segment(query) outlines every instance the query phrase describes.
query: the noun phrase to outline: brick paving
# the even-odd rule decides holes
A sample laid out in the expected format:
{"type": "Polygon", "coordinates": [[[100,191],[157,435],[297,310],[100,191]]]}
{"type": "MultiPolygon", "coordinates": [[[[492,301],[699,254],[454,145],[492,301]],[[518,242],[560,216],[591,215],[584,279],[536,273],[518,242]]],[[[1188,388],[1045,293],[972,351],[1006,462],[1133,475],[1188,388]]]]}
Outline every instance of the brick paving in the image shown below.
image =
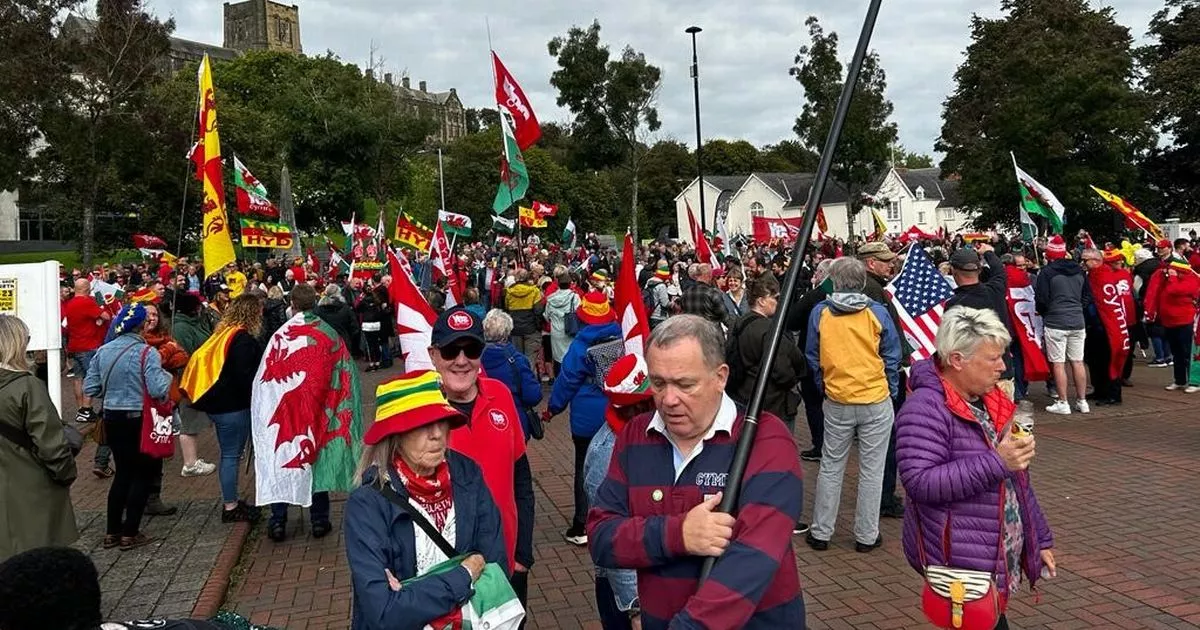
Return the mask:
{"type": "MultiPolygon", "coordinates": [[[[1200,470],[1200,416],[1193,411],[1200,398],[1162,390],[1170,372],[1139,366],[1123,407],[1097,409],[1089,416],[1056,417],[1039,411],[1048,401],[1036,386],[1038,456],[1033,466],[1034,485],[1056,535],[1059,578],[1042,582],[1039,604],[1029,592],[1018,593],[1009,607],[1012,626],[1025,629],[1114,628],[1200,628],[1200,526],[1195,481],[1200,470]]],[[[850,536],[856,464],[848,464],[841,517],[829,551],[817,554],[796,537],[797,564],[804,586],[809,628],[925,628],[918,602],[920,579],[905,563],[900,545],[900,520],[883,520],[884,547],[870,554],[855,554],[850,536]]],[[[97,550],[92,553],[104,575],[106,611],[167,613],[187,610],[211,564],[204,564],[227,534],[215,517],[216,478],[179,479],[177,461],[168,463],[166,501],[185,505],[180,516],[150,519],[147,531],[168,536],[161,545],[125,554],[97,550]]],[[[225,606],[257,622],[294,630],[348,627],[351,592],[339,528],[323,540],[313,540],[293,508],[288,541],[278,544],[252,536],[225,606]]],[[[530,444],[538,510],[535,543],[537,561],[530,578],[530,628],[597,628],[590,564],[586,550],[570,546],[560,538],[570,519],[572,448],[564,416],[548,427],[546,440],[530,444]]],[[[105,483],[86,476],[73,489],[85,533],[79,546],[92,551],[99,543],[94,519],[102,515],[105,483]]],[[[804,462],[807,485],[805,516],[810,514],[817,464],[804,462]]],[[[370,393],[385,374],[367,374],[363,391],[370,393]]],[[[810,443],[804,423],[798,421],[797,440],[805,448],[810,443]]],[[[201,451],[205,459],[216,459],[210,433],[201,451]]],[[[343,501],[334,497],[334,522],[340,521],[343,501]]],[[[91,464],[89,451],[79,461],[91,464]]]]}

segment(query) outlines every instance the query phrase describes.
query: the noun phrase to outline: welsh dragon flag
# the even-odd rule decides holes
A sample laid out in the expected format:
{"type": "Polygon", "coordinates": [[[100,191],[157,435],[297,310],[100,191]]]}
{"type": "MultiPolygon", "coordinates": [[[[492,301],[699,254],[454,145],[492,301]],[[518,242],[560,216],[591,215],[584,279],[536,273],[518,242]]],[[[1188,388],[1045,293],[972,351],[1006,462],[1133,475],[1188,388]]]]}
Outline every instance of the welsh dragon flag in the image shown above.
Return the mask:
{"type": "Polygon", "coordinates": [[[518,144],[510,125],[507,112],[501,111],[499,116],[504,150],[501,165],[501,179],[493,205],[493,213],[502,214],[519,200],[524,198],[529,186],[529,174],[518,144]]]}
{"type": "Polygon", "coordinates": [[[1062,234],[1065,221],[1065,207],[1049,189],[1041,184],[1017,165],[1014,154],[1013,163],[1019,185],[1021,197],[1021,209],[1030,216],[1040,216],[1046,219],[1052,234],[1062,234]]]}
{"type": "Polygon", "coordinates": [[[311,506],[313,491],[349,491],[359,485],[353,474],[361,454],[363,430],[358,370],[341,338],[333,328],[311,312],[303,312],[294,316],[271,336],[252,385],[251,430],[255,452],[257,506],[282,503],[311,506]]]}
{"type": "Polygon", "coordinates": [[[280,215],[278,208],[268,199],[268,193],[265,187],[235,155],[234,160],[234,181],[236,188],[236,198],[239,214],[246,215],[255,215],[274,219],[278,219],[280,215]]]}

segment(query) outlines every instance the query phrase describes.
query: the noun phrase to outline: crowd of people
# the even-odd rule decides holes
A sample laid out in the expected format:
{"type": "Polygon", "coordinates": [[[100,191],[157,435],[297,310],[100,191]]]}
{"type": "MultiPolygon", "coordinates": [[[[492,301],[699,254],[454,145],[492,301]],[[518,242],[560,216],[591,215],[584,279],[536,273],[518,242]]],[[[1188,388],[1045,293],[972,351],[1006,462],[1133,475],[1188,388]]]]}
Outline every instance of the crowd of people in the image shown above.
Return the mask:
{"type": "MultiPolygon", "coordinates": [[[[130,550],[155,542],[142,531],[143,516],[175,513],[162,497],[163,457],[147,454],[144,417],[165,404],[177,439],[183,477],[219,475],[223,522],[254,522],[269,504],[268,538],[286,540],[287,504],[309,505],[313,538],[332,532],[329,491],[348,491],[343,527],[354,592],[352,628],[407,628],[464,618],[476,584],[500,575],[526,611],[536,509],[527,449],[565,411],[574,453],[573,515],[563,539],[588,548],[596,568],[595,597],[603,628],[803,627],[805,615],[792,536],[821,553],[834,543],[848,450],[857,443],[860,466],[852,537],[856,552],[870,553],[881,545],[880,518],[903,518],[905,556],[936,594],[936,575],[982,574],[1000,614],[1019,586],[1056,573],[1052,533],[1027,476],[1036,449],[1026,400],[1031,382],[1046,381],[1053,414],[1089,413],[1091,404],[1120,404],[1138,348],[1154,367],[1173,367],[1171,390],[1200,391],[1193,368],[1200,261],[1192,239],[1097,245],[1083,232],[1071,247],[1060,235],[1027,243],[997,235],[972,243],[960,237],[919,244],[951,289],[929,358],[919,358],[890,288],[913,251],[898,242],[825,241],[802,260],[791,260],[789,243],[739,244],[715,267],[685,244],[657,242],[636,249],[636,283],[650,330],[643,354],[628,352],[615,293],[622,260],[591,234],[577,249],[462,244],[448,279],[421,253],[408,253],[412,274],[436,316],[427,346],[433,370],[406,366],[388,274],[361,277],[297,261],[236,262],[212,274],[191,261],[75,270],[64,276],[62,316],[79,424],[97,424],[93,475],[110,480],[104,547],[130,550]],[[767,378],[759,426],[734,515],[718,510],[750,397],[760,376],[767,378]],[[359,419],[358,371],[388,370],[375,393],[374,419],[359,419]],[[253,438],[258,497],[239,497],[239,463],[253,438]],[[801,460],[820,462],[811,517],[804,520],[801,460]],[[286,401],[269,383],[306,370],[320,374],[286,401]],[[772,366],[762,366],[773,327],[782,318],[785,331],[772,366]],[[97,280],[125,295],[119,310],[95,298],[97,280]],[[212,464],[201,456],[197,437],[212,427],[218,445],[212,464]],[[1032,291],[1033,312],[1012,310],[1011,289],[1032,291]],[[785,274],[798,266],[790,309],[780,310],[785,274]],[[308,344],[330,358],[318,368],[297,349],[308,344]],[[809,447],[798,446],[795,423],[803,409],[809,447]],[[704,557],[720,557],[707,581],[698,578],[704,557]],[[264,488],[264,478],[297,484],[295,492],[264,488]],[[1048,366],[1044,375],[1030,378],[1033,364],[1048,366]]],[[[69,493],[77,451],[27,356],[28,331],[16,317],[0,316],[1,500],[23,517],[0,525],[0,560],[46,545],[70,545],[77,537],[69,493]]]]}

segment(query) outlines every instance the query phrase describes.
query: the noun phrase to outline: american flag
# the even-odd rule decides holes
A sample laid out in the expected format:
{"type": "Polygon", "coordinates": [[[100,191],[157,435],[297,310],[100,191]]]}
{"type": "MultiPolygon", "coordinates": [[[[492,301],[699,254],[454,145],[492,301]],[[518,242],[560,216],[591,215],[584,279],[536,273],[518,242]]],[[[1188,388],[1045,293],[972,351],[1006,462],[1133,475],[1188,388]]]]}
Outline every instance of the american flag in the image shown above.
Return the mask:
{"type": "Polygon", "coordinates": [[[902,271],[886,288],[898,313],[904,334],[913,350],[911,356],[913,360],[928,359],[936,351],[935,338],[944,309],[944,304],[953,294],[951,286],[943,277],[922,248],[913,247],[907,257],[902,271]]]}

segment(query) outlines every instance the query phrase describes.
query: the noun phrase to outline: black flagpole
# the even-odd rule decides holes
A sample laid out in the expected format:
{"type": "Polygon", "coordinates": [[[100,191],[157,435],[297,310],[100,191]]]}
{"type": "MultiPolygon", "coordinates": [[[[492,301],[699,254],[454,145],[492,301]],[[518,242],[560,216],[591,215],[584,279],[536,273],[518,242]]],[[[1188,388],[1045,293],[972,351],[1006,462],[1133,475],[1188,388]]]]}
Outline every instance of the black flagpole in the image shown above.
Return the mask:
{"type": "MultiPolygon", "coordinates": [[[[730,469],[719,510],[734,515],[745,471],[756,434],[768,377],[773,366],[784,328],[785,316],[793,300],[799,272],[814,225],[834,155],[869,45],[882,0],[871,0],[854,55],[852,59],[820,160],[816,177],[810,194],[785,281],[771,333],[752,396],[749,401],[745,419],[730,469]]],[[[701,584],[706,580],[716,561],[716,557],[707,557],[703,565],[700,576],[701,584]]]]}

